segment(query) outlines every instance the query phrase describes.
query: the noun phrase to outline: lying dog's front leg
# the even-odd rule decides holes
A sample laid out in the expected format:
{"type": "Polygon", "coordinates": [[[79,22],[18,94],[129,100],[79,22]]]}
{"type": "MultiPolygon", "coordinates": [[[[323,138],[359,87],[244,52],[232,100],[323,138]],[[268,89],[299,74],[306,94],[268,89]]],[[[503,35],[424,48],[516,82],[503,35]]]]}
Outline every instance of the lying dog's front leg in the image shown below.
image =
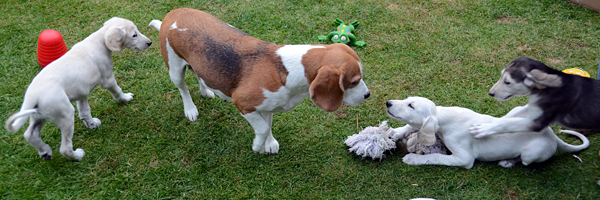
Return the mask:
{"type": "Polygon", "coordinates": [[[78,100],[77,103],[77,107],[80,119],[84,122],[85,126],[89,129],[93,129],[98,127],[101,123],[101,121],[97,118],[93,118],[91,114],[91,110],[86,97],[85,99],[78,100]]]}
{"type": "Polygon", "coordinates": [[[272,119],[273,113],[263,113],[256,111],[242,116],[249,122],[254,129],[256,135],[254,139],[252,148],[254,152],[258,153],[262,153],[277,154],[279,150],[279,145],[273,136],[271,131],[272,119]]]}
{"type": "Polygon", "coordinates": [[[120,102],[126,103],[132,100],[133,98],[133,94],[131,93],[123,93],[122,90],[118,85],[115,79],[113,74],[112,73],[108,79],[102,80],[101,84],[103,88],[108,90],[112,95],[114,99],[120,102]]]}
{"type": "Polygon", "coordinates": [[[405,125],[405,126],[393,129],[393,134],[392,139],[393,141],[397,141],[402,138],[411,133],[418,130],[418,129],[413,127],[409,125],[405,125]]]}

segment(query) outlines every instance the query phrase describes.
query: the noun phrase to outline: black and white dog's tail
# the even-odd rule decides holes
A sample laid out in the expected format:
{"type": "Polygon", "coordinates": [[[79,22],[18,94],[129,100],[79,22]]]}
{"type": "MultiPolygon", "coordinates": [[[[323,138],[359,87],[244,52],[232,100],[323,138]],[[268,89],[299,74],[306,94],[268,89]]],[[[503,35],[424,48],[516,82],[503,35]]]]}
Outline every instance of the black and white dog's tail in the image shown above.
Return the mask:
{"type": "Polygon", "coordinates": [[[5,127],[9,132],[13,133],[17,131],[27,122],[27,118],[25,117],[29,117],[32,114],[37,113],[37,109],[27,109],[29,110],[24,110],[14,114],[9,117],[5,123],[5,127]]]}
{"type": "Polygon", "coordinates": [[[160,31],[160,28],[162,24],[162,22],[158,20],[152,20],[149,24],[149,26],[153,26],[154,27],[159,31],[160,31]]]}
{"type": "Polygon", "coordinates": [[[578,132],[569,130],[560,130],[560,132],[566,133],[577,137],[582,141],[582,145],[572,145],[565,142],[557,136],[555,135],[557,141],[558,149],[562,151],[569,152],[575,152],[580,151],[589,147],[589,140],[582,134],[578,132]]]}

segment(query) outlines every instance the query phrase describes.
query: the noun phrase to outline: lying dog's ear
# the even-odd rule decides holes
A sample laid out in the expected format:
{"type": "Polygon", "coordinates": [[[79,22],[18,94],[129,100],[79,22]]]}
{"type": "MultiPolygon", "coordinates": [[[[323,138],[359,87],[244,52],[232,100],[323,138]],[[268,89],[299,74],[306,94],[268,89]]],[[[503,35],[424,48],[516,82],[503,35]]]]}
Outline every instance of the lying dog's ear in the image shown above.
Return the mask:
{"type": "MultiPolygon", "coordinates": [[[[542,71],[537,69],[533,69],[528,73],[526,73],[526,77],[525,81],[528,79],[531,79],[531,81],[535,82],[535,86],[539,89],[543,89],[545,87],[559,87],[563,85],[562,80],[558,75],[554,74],[548,74],[542,71]]],[[[525,82],[526,85],[528,84],[525,82]]]]}
{"type": "Polygon", "coordinates": [[[121,52],[124,41],[125,35],[126,37],[126,31],[120,28],[114,27],[110,27],[105,33],[104,37],[105,41],[105,45],[113,52],[121,52]]]}
{"type": "Polygon", "coordinates": [[[436,141],[435,133],[436,133],[439,126],[438,125],[438,121],[436,117],[432,116],[428,116],[425,120],[420,129],[417,138],[418,136],[418,142],[426,146],[430,146],[434,144],[436,141]]]}
{"type": "Polygon", "coordinates": [[[343,72],[333,67],[329,66],[324,66],[319,69],[317,75],[310,85],[309,91],[311,96],[311,100],[318,106],[324,110],[328,112],[332,112],[338,109],[341,105],[343,101],[344,90],[342,84],[343,76],[343,72]]]}

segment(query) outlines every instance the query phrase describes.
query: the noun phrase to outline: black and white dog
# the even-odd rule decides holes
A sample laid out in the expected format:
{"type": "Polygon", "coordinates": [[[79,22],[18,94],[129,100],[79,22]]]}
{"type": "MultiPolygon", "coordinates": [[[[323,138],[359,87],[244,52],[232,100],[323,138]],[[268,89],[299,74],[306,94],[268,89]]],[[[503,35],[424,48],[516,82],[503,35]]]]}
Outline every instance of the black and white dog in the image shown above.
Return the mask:
{"type": "Polygon", "coordinates": [[[502,72],[500,80],[491,88],[489,95],[501,101],[506,100],[514,96],[524,96],[529,95],[529,103],[521,112],[527,112],[527,118],[505,118],[489,123],[472,125],[468,132],[479,138],[498,133],[539,131],[553,123],[567,128],[588,130],[593,129],[600,129],[600,80],[597,80],[569,74],[553,69],[538,61],[527,57],[519,57],[510,62],[502,72]]]}

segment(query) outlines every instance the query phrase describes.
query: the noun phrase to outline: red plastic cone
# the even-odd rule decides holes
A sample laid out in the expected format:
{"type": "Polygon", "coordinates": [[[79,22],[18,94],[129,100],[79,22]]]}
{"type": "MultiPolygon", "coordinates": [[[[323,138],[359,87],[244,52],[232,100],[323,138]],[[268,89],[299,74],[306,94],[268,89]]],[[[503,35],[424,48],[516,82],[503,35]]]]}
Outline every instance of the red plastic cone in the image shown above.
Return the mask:
{"type": "Polygon", "coordinates": [[[37,58],[38,62],[42,68],[63,55],[68,51],[64,41],[61,34],[55,30],[49,29],[44,31],[39,35],[38,40],[37,58]]]}

